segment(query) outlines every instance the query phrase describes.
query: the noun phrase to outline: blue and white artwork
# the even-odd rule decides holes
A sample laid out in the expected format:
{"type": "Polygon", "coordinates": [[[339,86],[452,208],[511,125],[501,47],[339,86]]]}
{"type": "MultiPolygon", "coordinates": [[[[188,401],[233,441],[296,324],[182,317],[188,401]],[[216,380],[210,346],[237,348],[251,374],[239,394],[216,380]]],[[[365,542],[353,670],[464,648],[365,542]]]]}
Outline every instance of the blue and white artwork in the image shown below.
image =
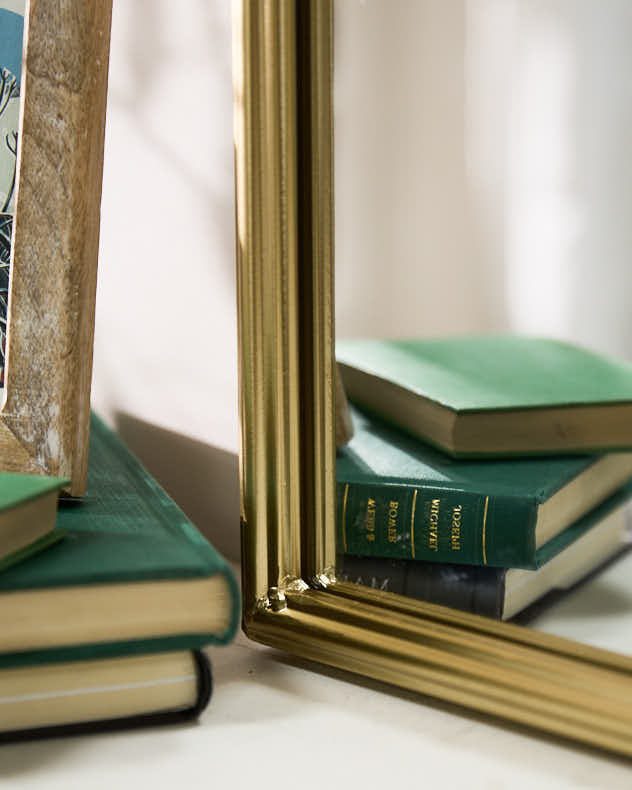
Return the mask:
{"type": "Polygon", "coordinates": [[[0,386],[4,386],[5,360],[12,232],[15,207],[15,195],[20,93],[23,45],[24,12],[25,0],[0,0],[0,386]]]}

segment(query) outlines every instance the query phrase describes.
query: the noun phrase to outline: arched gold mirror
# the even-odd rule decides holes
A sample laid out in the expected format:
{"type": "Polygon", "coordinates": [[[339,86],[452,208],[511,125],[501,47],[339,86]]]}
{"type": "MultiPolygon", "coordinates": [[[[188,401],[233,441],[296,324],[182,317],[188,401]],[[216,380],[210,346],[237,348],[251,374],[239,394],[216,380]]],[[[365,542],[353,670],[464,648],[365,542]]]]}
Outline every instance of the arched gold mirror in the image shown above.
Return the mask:
{"type": "Polygon", "coordinates": [[[335,252],[339,333],[423,337],[505,331],[550,333],[622,355],[627,352],[623,333],[630,320],[613,275],[629,252],[629,232],[623,218],[631,196],[616,164],[625,149],[625,89],[612,86],[627,57],[623,44],[632,24],[628,12],[596,6],[568,19],[555,2],[538,11],[524,3],[464,3],[244,2],[235,5],[235,111],[241,404],[244,627],[251,638],[309,658],[623,754],[632,755],[632,667],[625,586],[627,558],[611,566],[611,599],[587,585],[523,624],[503,622],[389,592],[382,583],[356,584],[358,574],[340,574],[340,534],[336,531],[333,257],[335,252]],[[612,640],[594,624],[613,625],[612,640]],[[582,286],[581,297],[571,294],[569,283],[582,286]],[[587,93],[576,99],[578,83],[587,93]]]}

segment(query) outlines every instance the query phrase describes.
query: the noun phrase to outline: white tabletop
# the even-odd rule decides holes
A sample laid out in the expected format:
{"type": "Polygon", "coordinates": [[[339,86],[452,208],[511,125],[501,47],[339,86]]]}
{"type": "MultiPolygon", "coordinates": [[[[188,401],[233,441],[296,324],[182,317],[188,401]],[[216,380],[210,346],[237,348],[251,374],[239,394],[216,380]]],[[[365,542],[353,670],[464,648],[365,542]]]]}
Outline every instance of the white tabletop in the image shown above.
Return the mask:
{"type": "Polygon", "coordinates": [[[203,788],[253,787],[278,789],[293,783],[302,788],[345,787],[371,788],[421,786],[487,788],[631,788],[630,764],[609,756],[502,724],[497,721],[346,674],[298,661],[250,641],[241,634],[230,647],[210,650],[215,682],[214,696],[199,723],[3,746],[0,752],[0,787],[37,790],[158,787],[203,788]]]}

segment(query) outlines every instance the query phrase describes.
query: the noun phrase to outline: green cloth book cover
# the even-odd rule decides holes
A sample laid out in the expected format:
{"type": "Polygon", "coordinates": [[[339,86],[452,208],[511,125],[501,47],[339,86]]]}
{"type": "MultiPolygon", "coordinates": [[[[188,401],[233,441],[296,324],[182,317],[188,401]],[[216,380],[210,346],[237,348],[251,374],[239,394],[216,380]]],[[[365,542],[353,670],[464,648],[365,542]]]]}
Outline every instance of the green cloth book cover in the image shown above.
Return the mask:
{"type": "Polygon", "coordinates": [[[67,479],[48,476],[0,473],[0,572],[51,546],[62,538],[66,532],[60,528],[55,529],[55,523],[58,492],[71,481],[67,479]]]}
{"type": "Polygon", "coordinates": [[[340,361],[361,367],[456,411],[482,411],[576,405],[591,403],[602,404],[632,402],[632,363],[612,359],[562,341],[509,335],[505,336],[480,336],[427,340],[350,340],[337,342],[337,356],[340,361]]]}
{"type": "Polygon", "coordinates": [[[617,523],[625,524],[625,517],[618,518],[617,511],[628,506],[632,493],[632,485],[621,489],[568,528],[537,550],[537,563],[541,570],[520,570],[487,566],[339,554],[336,573],[339,579],[490,617],[507,619],[549,593],[557,594],[580,582],[616,557],[630,549],[622,540],[617,523]],[[590,541],[589,562],[584,556],[586,541],[590,541]],[[551,561],[558,561],[556,568],[551,561]],[[617,539],[613,542],[613,531],[617,539]]]}
{"type": "MultiPolygon", "coordinates": [[[[0,575],[0,604],[3,593],[33,592],[76,587],[76,596],[82,596],[82,587],[168,580],[204,579],[220,575],[225,578],[231,597],[228,625],[221,633],[185,635],[126,641],[117,645],[103,646],[103,655],[164,649],[194,649],[207,644],[222,644],[231,640],[237,628],[240,610],[237,583],[230,565],[199,532],[174,502],[113,432],[94,414],[91,420],[90,450],[87,494],[83,500],[62,499],[59,504],[57,526],[66,533],[64,540],[25,562],[11,567],[0,575]]],[[[65,661],[94,655],[92,647],[70,646],[56,650],[56,654],[65,661]]],[[[0,659],[0,664],[12,661],[6,652],[0,659]]]]}
{"type": "Polygon", "coordinates": [[[25,475],[9,473],[0,473],[0,512],[12,509],[22,504],[45,495],[62,488],[71,481],[66,479],[49,476],[25,475]]]}
{"type": "MultiPolygon", "coordinates": [[[[603,456],[565,456],[503,460],[470,460],[454,459],[354,408],[355,435],[348,446],[339,451],[336,463],[338,548],[346,554],[379,557],[533,569],[539,566],[544,555],[537,552],[535,530],[539,506],[603,460],[603,456]]],[[[613,479],[613,488],[619,488],[631,478],[628,465],[622,467],[623,480],[613,479]]],[[[613,493],[605,486],[594,505],[613,493]]],[[[624,459],[620,453],[609,458],[624,459]]]]}
{"type": "Polygon", "coordinates": [[[569,453],[603,452],[632,449],[632,364],[563,341],[533,337],[502,335],[408,340],[364,339],[339,341],[335,349],[347,395],[352,402],[456,457],[501,457],[569,453]]]}

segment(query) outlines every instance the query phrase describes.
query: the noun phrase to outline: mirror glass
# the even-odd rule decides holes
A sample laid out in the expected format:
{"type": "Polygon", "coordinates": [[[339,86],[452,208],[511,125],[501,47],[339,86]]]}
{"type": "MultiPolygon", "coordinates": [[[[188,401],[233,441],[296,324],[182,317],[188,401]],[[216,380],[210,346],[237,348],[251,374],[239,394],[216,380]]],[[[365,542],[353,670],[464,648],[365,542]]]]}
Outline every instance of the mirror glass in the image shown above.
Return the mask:
{"type": "MultiPolygon", "coordinates": [[[[632,94],[627,76],[632,71],[632,5],[614,0],[587,2],[508,0],[394,0],[336,0],[334,23],[336,337],[338,351],[353,338],[438,339],[504,335],[552,338],[624,360],[632,358],[632,314],[628,305],[632,285],[632,159],[628,132],[632,126],[632,94]]],[[[569,468],[578,477],[583,456],[557,456],[546,467],[538,457],[512,461],[472,460],[465,476],[481,497],[460,502],[455,481],[461,473],[437,450],[421,446],[420,440],[357,411],[355,439],[337,456],[338,569],[343,578],[422,597],[439,593],[454,603],[552,633],[632,654],[632,553],[628,552],[627,496],[598,512],[599,502],[632,475],[628,459],[606,473],[608,484],[585,475],[568,495],[563,517],[573,526],[590,514],[593,520],[548,557],[540,570],[425,562],[376,549],[405,534],[411,546],[411,530],[425,530],[427,546],[440,539],[459,556],[469,518],[492,519],[488,493],[505,477],[501,464],[512,463],[511,483],[553,488],[569,468]],[[405,488],[357,486],[390,470],[405,488]],[[424,471],[429,467],[446,497],[423,495],[424,471]],[[362,540],[372,558],[356,553],[362,540]]],[[[499,523],[523,528],[528,518],[512,509],[495,513],[499,523]]],[[[548,543],[544,530],[539,546],[548,543]]]]}

